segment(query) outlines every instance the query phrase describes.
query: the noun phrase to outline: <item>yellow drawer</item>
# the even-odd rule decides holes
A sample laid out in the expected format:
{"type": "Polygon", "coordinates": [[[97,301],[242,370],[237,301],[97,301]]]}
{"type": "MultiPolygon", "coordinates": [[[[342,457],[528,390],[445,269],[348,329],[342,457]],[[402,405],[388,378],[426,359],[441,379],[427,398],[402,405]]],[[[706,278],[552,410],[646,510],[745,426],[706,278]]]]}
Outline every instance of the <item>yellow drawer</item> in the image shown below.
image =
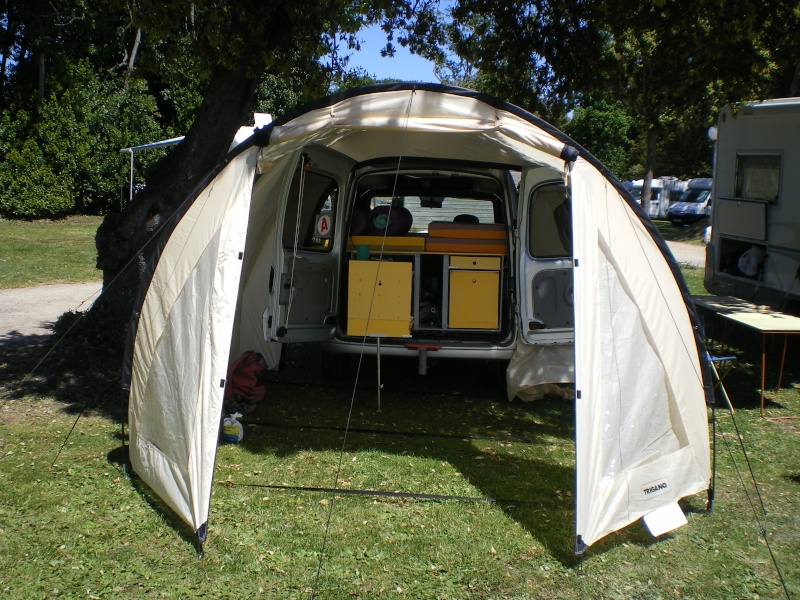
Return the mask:
{"type": "Polygon", "coordinates": [[[450,272],[449,287],[448,318],[448,327],[452,329],[499,329],[499,272],[493,271],[477,271],[455,270],[450,272]]]}
{"type": "Polygon", "coordinates": [[[401,337],[410,336],[412,284],[412,264],[409,262],[349,261],[347,336],[384,335],[388,337],[401,337]]]}
{"type": "Polygon", "coordinates": [[[500,270],[501,264],[501,257],[469,256],[450,256],[450,268],[455,269],[492,270],[500,270]]]}

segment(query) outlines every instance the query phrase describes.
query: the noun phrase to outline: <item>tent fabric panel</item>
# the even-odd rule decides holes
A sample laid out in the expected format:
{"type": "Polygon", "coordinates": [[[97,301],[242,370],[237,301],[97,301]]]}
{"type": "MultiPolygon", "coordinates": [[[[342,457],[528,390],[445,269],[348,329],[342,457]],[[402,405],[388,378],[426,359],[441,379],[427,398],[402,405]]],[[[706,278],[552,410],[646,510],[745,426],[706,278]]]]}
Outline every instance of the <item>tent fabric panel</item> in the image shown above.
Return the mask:
{"type": "MultiPolygon", "coordinates": [[[[535,127],[553,137],[576,148],[579,147],[562,132],[547,122],[519,107],[493,96],[470,89],[433,83],[407,82],[393,82],[376,84],[343,90],[305,105],[280,117],[271,124],[281,126],[292,121],[297,122],[304,115],[317,111],[331,111],[333,107],[349,100],[356,99],[363,96],[394,93],[424,92],[468,99],[474,102],[517,116],[530,123],[535,127]]],[[[599,162],[595,161],[600,169],[605,169],[599,162]]],[[[581,149],[581,155],[588,155],[585,150],[581,149]]],[[[262,132],[267,132],[268,127],[262,132]]]]}
{"type": "Polygon", "coordinates": [[[135,470],[195,531],[207,521],[211,484],[218,434],[223,390],[219,382],[225,378],[241,265],[240,254],[244,251],[247,216],[258,149],[253,148],[235,158],[203,191],[179,223],[165,246],[142,306],[133,357],[129,415],[131,426],[131,460],[135,470]]]}
{"type": "Polygon", "coordinates": [[[546,394],[572,398],[574,394],[571,390],[559,388],[559,384],[573,384],[575,380],[574,357],[574,344],[537,346],[518,342],[506,371],[507,396],[510,401],[517,397],[524,401],[539,399],[546,394]]]}
{"type": "Polygon", "coordinates": [[[242,177],[241,166],[247,163],[248,158],[256,153],[255,148],[230,163],[201,193],[175,228],[163,250],[150,282],[140,313],[134,350],[132,382],[138,376],[141,387],[142,377],[147,375],[152,356],[171,309],[185,281],[219,228],[225,213],[220,208],[219,204],[231,190],[241,188],[241,181],[237,186],[237,179],[242,177]]]}
{"type": "MultiPolygon", "coordinates": [[[[204,342],[208,337],[209,322],[198,322],[196,327],[186,327],[185,316],[206,314],[210,312],[214,270],[219,244],[217,235],[183,285],[182,292],[173,303],[173,317],[166,319],[165,328],[158,342],[151,365],[151,374],[158,373],[164,376],[151,376],[146,382],[143,396],[149,398],[184,399],[199,397],[201,381],[195,376],[197,367],[203,363],[204,342]]],[[[136,405],[139,436],[152,440],[159,440],[158,447],[170,460],[182,465],[187,465],[190,440],[193,434],[195,413],[198,408],[195,403],[175,401],[159,404],[159,419],[147,418],[138,412],[140,406],[136,405]]],[[[152,404],[146,407],[152,411],[152,404]]]]}
{"type": "Polygon", "coordinates": [[[592,544],[608,533],[618,530],[659,508],[667,505],[684,497],[708,489],[708,480],[701,480],[697,469],[686,468],[686,464],[690,464],[694,461],[692,447],[686,446],[670,454],[659,456],[637,467],[632,468],[604,482],[598,490],[597,495],[605,505],[604,509],[590,512],[588,522],[582,540],[587,546],[592,544]],[[591,532],[603,532],[598,535],[591,532]]]}
{"type": "Polygon", "coordinates": [[[450,156],[455,143],[465,152],[467,160],[502,162],[511,164],[536,163],[561,168],[564,161],[560,158],[565,143],[518,115],[486,105],[471,97],[426,91],[407,91],[358,96],[347,99],[338,104],[306,113],[286,123],[272,128],[267,152],[272,152],[288,141],[299,140],[323,142],[331,148],[358,160],[396,153],[409,156],[450,156]],[[459,138],[433,136],[432,133],[449,133],[459,138]],[[380,130],[381,136],[369,135],[376,130],[380,130]]]}
{"type": "Polygon", "coordinates": [[[668,261],[646,227],[612,184],[589,164],[579,158],[569,176],[572,183],[575,305],[576,435],[576,532],[586,546],[641,517],[643,508],[632,501],[636,489],[644,489],[661,477],[673,479],[658,495],[648,497],[645,513],[707,487],[710,475],[708,455],[707,420],[701,372],[694,333],[680,289],[673,276],[668,261]]]}
{"type": "Polygon", "coordinates": [[[181,519],[190,524],[192,523],[191,509],[187,500],[191,494],[187,484],[186,469],[172,461],[154,444],[147,439],[139,435],[137,423],[131,422],[130,429],[131,451],[131,464],[134,471],[139,474],[151,489],[174,510],[181,519]]]}
{"type": "MultiPolygon", "coordinates": [[[[227,353],[220,357],[214,340],[220,329],[215,322],[232,314],[235,298],[226,299],[220,292],[239,283],[231,280],[239,261],[232,262],[223,249],[224,242],[218,234],[204,253],[175,303],[156,353],[143,397],[151,400],[146,404],[147,418],[138,418],[135,443],[157,448],[163,462],[170,465],[170,470],[159,472],[157,485],[165,490],[164,500],[196,529],[205,521],[208,501],[201,482],[211,482],[221,412],[222,392],[219,383],[227,369],[227,353]],[[197,315],[211,315],[210,319],[196,319],[195,323],[187,323],[187,319],[197,315]],[[169,476],[179,478],[170,484],[169,476]]],[[[229,344],[229,336],[222,335],[222,344],[226,349],[229,344]]],[[[224,223],[220,233],[226,229],[224,223]]]]}

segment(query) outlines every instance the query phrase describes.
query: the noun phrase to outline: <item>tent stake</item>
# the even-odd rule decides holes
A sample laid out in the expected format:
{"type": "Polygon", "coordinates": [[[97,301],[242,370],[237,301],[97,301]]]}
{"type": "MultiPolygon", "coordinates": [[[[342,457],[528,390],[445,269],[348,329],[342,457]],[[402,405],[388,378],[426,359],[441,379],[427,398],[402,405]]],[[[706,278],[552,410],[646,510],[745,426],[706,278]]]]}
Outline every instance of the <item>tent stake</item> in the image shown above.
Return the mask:
{"type": "Polygon", "coordinates": [[[383,386],[381,379],[381,362],[380,343],[381,337],[385,336],[382,334],[372,334],[376,339],[376,349],[377,371],[377,412],[381,413],[381,390],[383,386]]]}

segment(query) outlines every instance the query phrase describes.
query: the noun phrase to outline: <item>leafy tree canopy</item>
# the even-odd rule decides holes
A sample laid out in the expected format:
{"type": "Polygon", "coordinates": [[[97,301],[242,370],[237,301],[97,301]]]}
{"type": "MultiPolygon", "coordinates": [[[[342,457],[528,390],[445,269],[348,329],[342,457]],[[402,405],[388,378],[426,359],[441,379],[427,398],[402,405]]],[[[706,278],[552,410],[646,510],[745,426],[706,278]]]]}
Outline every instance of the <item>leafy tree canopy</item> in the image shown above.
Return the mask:
{"type": "Polygon", "coordinates": [[[696,170],[709,163],[710,148],[703,135],[722,105],[732,101],[796,94],[800,61],[797,35],[800,11],[796,2],[777,0],[755,3],[743,0],[722,3],[712,0],[685,3],[672,0],[612,0],[608,2],[577,2],[566,0],[458,0],[452,11],[449,29],[453,50],[461,62],[450,63],[462,67],[476,87],[508,99],[538,113],[555,124],[564,123],[565,116],[574,110],[578,121],[567,128],[579,136],[577,140],[598,154],[608,153],[607,133],[598,128],[586,129],[583,121],[614,106],[632,118],[630,168],[640,175],[655,170],[657,148],[674,151],[682,142],[692,156],[681,164],[685,151],[663,161],[664,168],[683,172],[696,170]],[[674,140],[678,131],[690,139],[674,140]]]}

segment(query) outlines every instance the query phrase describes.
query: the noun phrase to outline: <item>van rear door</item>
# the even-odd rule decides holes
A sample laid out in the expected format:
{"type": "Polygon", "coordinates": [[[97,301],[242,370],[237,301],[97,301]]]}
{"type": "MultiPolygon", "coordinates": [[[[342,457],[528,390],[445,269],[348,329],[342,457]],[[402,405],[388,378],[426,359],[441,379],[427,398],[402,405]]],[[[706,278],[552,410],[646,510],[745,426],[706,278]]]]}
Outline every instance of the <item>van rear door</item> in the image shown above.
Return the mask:
{"type": "Polygon", "coordinates": [[[574,341],[574,317],[571,207],[563,180],[554,178],[554,172],[543,167],[523,171],[520,188],[519,235],[515,251],[518,268],[517,281],[517,309],[521,340],[527,344],[542,344],[569,343],[574,341]]]}
{"type": "Polygon", "coordinates": [[[276,247],[269,277],[270,302],[263,316],[264,339],[282,342],[317,341],[330,339],[335,331],[336,295],[343,237],[336,234],[344,204],[345,187],[352,164],[346,157],[318,147],[304,148],[290,177],[282,189],[282,198],[277,217],[276,247]]]}

